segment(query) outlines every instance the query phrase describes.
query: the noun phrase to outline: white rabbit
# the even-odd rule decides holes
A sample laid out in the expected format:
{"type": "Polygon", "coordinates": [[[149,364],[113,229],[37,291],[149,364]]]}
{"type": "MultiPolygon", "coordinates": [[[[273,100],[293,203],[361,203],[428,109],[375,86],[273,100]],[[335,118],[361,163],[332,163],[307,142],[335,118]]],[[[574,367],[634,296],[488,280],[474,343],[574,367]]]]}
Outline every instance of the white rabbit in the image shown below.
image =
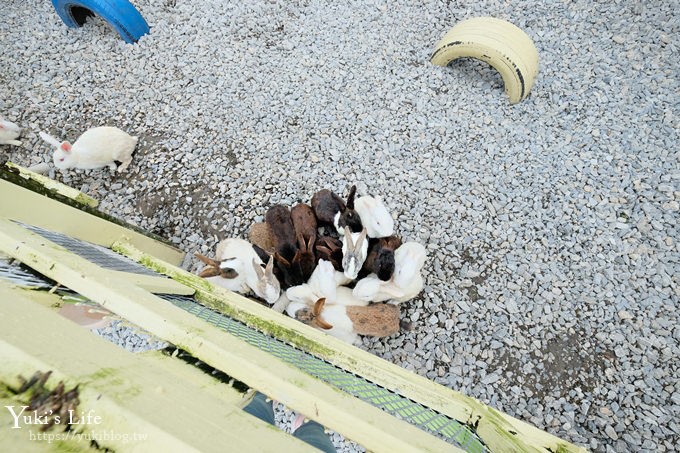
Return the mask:
{"type": "Polygon", "coordinates": [[[280,285],[273,273],[274,260],[271,256],[264,270],[261,268],[262,262],[250,243],[242,239],[236,238],[229,238],[220,242],[217,247],[217,254],[218,260],[214,260],[195,254],[200,259],[209,266],[203,271],[199,275],[208,279],[213,283],[235,292],[246,294],[251,291],[270,304],[274,304],[280,297],[280,285]]]}
{"type": "Polygon", "coordinates": [[[308,284],[318,297],[316,298],[325,298],[327,303],[331,304],[335,302],[336,297],[337,287],[335,276],[335,270],[331,262],[321,259],[316,266],[309,279],[308,284]]]}
{"type": "Polygon", "coordinates": [[[426,258],[426,250],[424,246],[416,242],[411,241],[403,244],[395,250],[394,254],[395,266],[394,273],[392,279],[393,283],[398,287],[403,288],[409,287],[413,285],[413,281],[419,273],[423,266],[426,258]]]}
{"type": "Polygon", "coordinates": [[[393,298],[389,303],[395,304],[407,301],[413,298],[419,294],[422,290],[424,285],[424,281],[422,277],[418,271],[408,282],[405,282],[404,286],[397,288],[402,291],[402,296],[393,298]]]}
{"type": "Polygon", "coordinates": [[[426,258],[426,248],[419,243],[411,241],[403,244],[395,250],[395,267],[393,277],[388,281],[382,281],[374,274],[369,275],[358,282],[353,291],[354,296],[360,299],[375,302],[391,301],[391,303],[398,303],[406,301],[416,296],[423,289],[424,281],[420,273],[426,258]]]}
{"type": "Polygon", "coordinates": [[[353,296],[360,300],[368,302],[383,302],[403,298],[405,291],[395,285],[390,281],[385,282],[381,280],[375,274],[371,274],[358,281],[353,291],[353,296]]]}
{"type": "Polygon", "coordinates": [[[343,272],[339,271],[336,270],[334,274],[336,286],[339,287],[347,284],[353,281],[353,279],[347,277],[343,272]]]}
{"type": "Polygon", "coordinates": [[[281,294],[278,300],[272,305],[271,309],[279,313],[283,313],[287,308],[291,302],[288,298],[286,294],[286,292],[281,292],[281,294]]]}
{"type": "Polygon", "coordinates": [[[368,301],[357,298],[353,293],[353,289],[346,287],[342,286],[337,288],[335,305],[354,306],[364,306],[368,305],[368,301]]]}
{"type": "Polygon", "coordinates": [[[351,279],[355,279],[358,275],[366,258],[368,249],[367,231],[365,228],[359,233],[352,233],[348,227],[345,227],[345,233],[342,239],[342,264],[345,276],[351,279]]]}
{"type": "Polygon", "coordinates": [[[359,335],[367,335],[381,337],[389,336],[398,332],[400,327],[399,316],[399,308],[392,305],[380,304],[373,304],[369,306],[339,305],[325,305],[325,299],[320,299],[311,307],[305,304],[289,305],[288,314],[293,317],[322,331],[351,344],[359,343],[359,335]]]}
{"type": "Polygon", "coordinates": [[[21,134],[21,128],[17,125],[0,117],[0,144],[7,144],[12,145],[19,146],[23,143],[17,139],[21,134]]]}
{"type": "Polygon", "coordinates": [[[319,298],[317,294],[310,285],[305,283],[305,284],[295,286],[288,288],[285,292],[286,296],[292,302],[290,303],[302,304],[306,306],[313,305],[319,298]]]}
{"type": "Polygon", "coordinates": [[[120,129],[113,127],[104,126],[90,129],[83,133],[72,146],[68,141],[60,142],[55,138],[43,132],[39,134],[42,139],[56,147],[53,156],[53,160],[56,167],[63,170],[72,168],[83,169],[96,169],[105,167],[122,172],[128,167],[132,160],[132,154],[137,144],[138,138],[130,135],[120,129]],[[120,166],[116,165],[115,161],[121,162],[120,166]]]}
{"type": "Polygon", "coordinates": [[[342,305],[325,305],[325,299],[321,298],[312,305],[298,302],[291,302],[286,309],[288,315],[303,322],[351,344],[358,342],[359,338],[357,333],[354,330],[354,325],[347,313],[346,307],[342,305]]]}
{"type": "Polygon", "coordinates": [[[226,260],[221,262],[196,254],[199,259],[209,266],[198,274],[213,284],[229,290],[243,294],[247,294],[250,290],[246,283],[245,275],[242,263],[238,259],[226,260]]]}
{"type": "Polygon", "coordinates": [[[368,237],[373,238],[378,238],[390,236],[394,233],[394,221],[387,208],[379,197],[364,196],[358,198],[355,202],[355,209],[359,216],[363,225],[367,230],[368,237]]]}
{"type": "Polygon", "coordinates": [[[274,257],[270,256],[264,271],[261,266],[262,261],[258,258],[251,261],[252,269],[256,272],[246,271],[246,283],[255,294],[271,305],[275,303],[279,299],[281,291],[279,283],[273,272],[274,261],[274,257]]]}
{"type": "Polygon", "coordinates": [[[312,305],[318,300],[323,298],[329,303],[334,303],[336,299],[337,286],[335,274],[336,272],[331,263],[325,260],[320,260],[307,283],[288,288],[286,292],[287,297],[292,301],[312,305]]]}

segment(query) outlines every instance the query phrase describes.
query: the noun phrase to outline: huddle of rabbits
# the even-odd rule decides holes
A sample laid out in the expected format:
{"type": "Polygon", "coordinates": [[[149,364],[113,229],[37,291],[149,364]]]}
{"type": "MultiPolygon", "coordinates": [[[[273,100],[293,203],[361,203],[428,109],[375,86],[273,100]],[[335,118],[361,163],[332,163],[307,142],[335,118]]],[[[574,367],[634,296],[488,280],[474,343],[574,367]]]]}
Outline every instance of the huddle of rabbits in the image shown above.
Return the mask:
{"type": "MultiPolygon", "coordinates": [[[[52,158],[56,168],[63,170],[74,168],[79,169],[96,169],[108,167],[119,172],[124,172],[132,161],[132,155],[139,139],[115,127],[102,126],[88,129],[72,144],[67,141],[61,141],[44,132],[39,133],[40,137],[46,142],[55,147],[52,158]],[[119,166],[116,162],[120,162],[119,166]]],[[[5,144],[19,146],[23,143],[17,139],[21,134],[21,128],[15,124],[0,117],[0,145],[5,144]]]]}
{"type": "Polygon", "coordinates": [[[404,242],[394,234],[394,220],[380,198],[368,196],[356,197],[356,186],[351,186],[346,200],[327,189],[320,190],[310,199],[310,204],[300,203],[290,208],[279,204],[269,207],[264,222],[251,225],[249,241],[234,238],[223,240],[218,246],[215,260],[196,254],[206,266],[199,274],[216,284],[242,294],[254,294],[277,310],[349,343],[357,343],[359,335],[388,336],[397,333],[400,327],[399,304],[416,296],[423,288],[422,268],[426,258],[426,248],[416,242],[404,242]]]}

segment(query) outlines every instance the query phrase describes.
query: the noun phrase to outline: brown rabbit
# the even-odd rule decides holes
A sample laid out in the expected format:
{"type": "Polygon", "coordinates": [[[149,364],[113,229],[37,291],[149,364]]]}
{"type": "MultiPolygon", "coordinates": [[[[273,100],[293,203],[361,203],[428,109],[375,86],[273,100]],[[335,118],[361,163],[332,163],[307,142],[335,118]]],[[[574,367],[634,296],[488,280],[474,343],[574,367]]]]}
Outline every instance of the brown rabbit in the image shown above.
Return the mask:
{"type": "Polygon", "coordinates": [[[300,277],[303,283],[308,281],[314,270],[316,264],[314,250],[314,236],[306,241],[306,243],[301,234],[298,238],[299,247],[293,259],[292,264],[300,273],[300,277]]]}
{"type": "Polygon", "coordinates": [[[317,241],[315,248],[317,262],[322,259],[331,262],[335,270],[343,272],[342,261],[343,256],[342,251],[342,242],[338,239],[328,236],[322,236],[317,241]]]}
{"type": "Polygon", "coordinates": [[[291,217],[289,209],[282,205],[278,204],[270,207],[265,216],[265,221],[269,226],[273,235],[274,240],[277,251],[281,254],[281,249],[286,246],[290,246],[297,250],[295,229],[291,217]]]}
{"type": "Polygon", "coordinates": [[[317,235],[317,220],[313,210],[308,204],[300,203],[293,207],[290,212],[291,217],[298,242],[299,242],[301,236],[304,242],[310,239],[310,238],[315,239],[317,235]]]}

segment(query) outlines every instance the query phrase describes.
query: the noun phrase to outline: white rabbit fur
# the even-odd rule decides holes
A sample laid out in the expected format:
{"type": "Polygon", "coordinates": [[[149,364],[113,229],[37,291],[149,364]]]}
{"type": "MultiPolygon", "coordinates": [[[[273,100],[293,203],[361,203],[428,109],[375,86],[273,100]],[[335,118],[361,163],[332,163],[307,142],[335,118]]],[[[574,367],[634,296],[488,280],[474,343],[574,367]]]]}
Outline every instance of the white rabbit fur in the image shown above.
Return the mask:
{"type": "Polygon", "coordinates": [[[229,238],[218,243],[216,255],[221,267],[235,270],[239,275],[233,279],[226,279],[220,276],[208,277],[209,281],[233,291],[244,293],[251,291],[270,304],[274,304],[280,297],[280,285],[273,273],[273,261],[271,257],[264,272],[261,267],[262,262],[250,243],[242,239],[236,238],[229,238]]]}
{"type": "Polygon", "coordinates": [[[353,296],[358,299],[367,302],[383,302],[403,297],[404,291],[389,281],[385,282],[381,280],[375,274],[371,274],[358,281],[353,291],[353,296]]]}
{"type": "Polygon", "coordinates": [[[102,168],[107,166],[113,170],[117,169],[118,172],[124,172],[132,160],[132,154],[139,139],[115,127],[103,126],[89,129],[80,136],[72,145],[66,141],[62,142],[43,132],[39,133],[42,139],[56,147],[53,156],[53,160],[56,167],[63,170],[72,168],[83,169],[95,169],[102,168]],[[122,164],[118,167],[114,161],[118,161],[122,164]]]}
{"type": "Polygon", "coordinates": [[[296,303],[302,304],[306,306],[310,306],[314,304],[320,297],[317,296],[316,292],[312,289],[310,285],[305,283],[305,284],[300,285],[288,288],[285,292],[286,296],[291,302],[291,304],[296,303]]]}
{"type": "Polygon", "coordinates": [[[369,302],[358,298],[353,294],[353,290],[347,287],[342,286],[337,288],[337,297],[335,303],[337,305],[342,305],[347,306],[351,305],[356,306],[368,306],[369,302]]]}
{"type": "MultiPolygon", "coordinates": [[[[302,309],[309,308],[310,305],[305,302],[298,301],[291,299],[288,305],[285,310],[290,317],[295,318],[298,311],[302,309]]],[[[290,295],[286,292],[287,297],[290,299],[290,295]]]]}
{"type": "Polygon", "coordinates": [[[413,298],[421,291],[424,285],[424,281],[420,273],[416,273],[404,287],[399,287],[391,280],[386,282],[379,279],[376,274],[371,274],[357,282],[352,294],[358,299],[369,302],[384,302],[388,301],[393,304],[404,302],[413,298]]]}
{"type": "MultiPolygon", "coordinates": [[[[318,263],[307,283],[319,298],[325,298],[327,304],[335,303],[337,286],[335,276],[335,270],[331,262],[323,259],[318,261],[318,263]]],[[[312,303],[316,302],[315,299],[312,303]]]]}
{"type": "Polygon", "coordinates": [[[392,281],[397,287],[405,288],[413,286],[413,281],[419,273],[423,266],[426,258],[426,250],[424,246],[416,242],[411,241],[404,243],[396,249],[394,257],[395,261],[395,268],[392,281]]]}
{"type": "MultiPolygon", "coordinates": [[[[285,294],[290,301],[301,304],[305,306],[310,307],[318,300],[325,297],[312,289],[311,285],[307,284],[292,287],[287,289],[285,294]]],[[[342,286],[334,289],[335,297],[331,304],[326,297],[325,307],[333,305],[341,305],[346,306],[350,305],[365,306],[370,302],[357,298],[353,293],[353,289],[342,286]]]]}
{"type": "Polygon", "coordinates": [[[291,302],[288,298],[286,294],[286,292],[282,292],[278,300],[272,305],[271,309],[276,312],[281,313],[283,313],[291,302]]]}
{"type": "Polygon", "coordinates": [[[394,221],[387,208],[379,197],[364,196],[358,198],[355,202],[355,209],[368,233],[368,237],[373,238],[378,238],[391,236],[394,232],[394,221]]]}
{"type": "Polygon", "coordinates": [[[322,319],[327,323],[334,326],[330,329],[322,331],[326,333],[351,344],[356,344],[359,339],[359,335],[355,332],[353,323],[347,314],[345,305],[325,305],[321,313],[322,319]]]}
{"type": "Polygon", "coordinates": [[[251,289],[247,286],[245,276],[243,264],[239,259],[235,258],[229,260],[225,260],[220,263],[220,266],[223,270],[227,268],[232,269],[238,273],[237,278],[230,279],[219,276],[206,277],[207,280],[216,285],[235,292],[247,294],[251,289]]]}
{"type": "Polygon", "coordinates": [[[342,250],[343,258],[342,263],[345,277],[354,280],[358,275],[366,258],[368,250],[368,241],[366,237],[367,233],[365,228],[361,233],[353,233],[345,226],[345,234],[342,238],[342,250]]]}
{"type": "Polygon", "coordinates": [[[404,286],[399,288],[402,292],[402,296],[393,298],[389,303],[395,304],[407,301],[413,298],[419,294],[422,290],[424,285],[424,280],[420,274],[421,273],[416,273],[410,281],[404,286]]]}
{"type": "MultiPolygon", "coordinates": [[[[322,319],[327,323],[333,326],[331,329],[318,329],[324,332],[335,337],[351,344],[355,344],[359,340],[359,336],[354,330],[353,323],[347,314],[345,305],[324,305],[321,314],[322,319]]],[[[287,314],[294,319],[297,312],[301,309],[309,308],[308,304],[301,302],[295,302],[291,301],[286,310],[287,314]]]]}
{"type": "Polygon", "coordinates": [[[335,271],[335,280],[336,286],[342,286],[347,284],[353,281],[353,279],[348,278],[343,272],[339,271],[335,271]]]}
{"type": "Polygon", "coordinates": [[[17,125],[0,117],[0,144],[7,144],[12,145],[19,146],[23,143],[17,139],[21,134],[21,128],[17,125]]]}
{"type": "Polygon", "coordinates": [[[326,298],[326,303],[335,303],[337,287],[334,266],[328,261],[320,259],[317,265],[307,283],[289,288],[285,291],[287,296],[291,301],[312,305],[318,300],[322,298],[326,298]]]}

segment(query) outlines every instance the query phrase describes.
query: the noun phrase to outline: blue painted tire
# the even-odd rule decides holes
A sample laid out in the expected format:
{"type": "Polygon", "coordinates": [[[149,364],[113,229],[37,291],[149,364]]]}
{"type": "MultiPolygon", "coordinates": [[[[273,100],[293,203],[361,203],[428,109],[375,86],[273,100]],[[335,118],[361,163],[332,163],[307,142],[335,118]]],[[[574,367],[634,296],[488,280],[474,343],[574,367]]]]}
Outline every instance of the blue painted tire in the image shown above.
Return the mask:
{"type": "Polygon", "coordinates": [[[96,15],[102,18],[114,28],[127,43],[136,43],[139,38],[150,31],[148,24],[136,8],[127,0],[52,0],[52,4],[60,17],[67,26],[74,28],[82,26],[88,16],[96,15]]]}

